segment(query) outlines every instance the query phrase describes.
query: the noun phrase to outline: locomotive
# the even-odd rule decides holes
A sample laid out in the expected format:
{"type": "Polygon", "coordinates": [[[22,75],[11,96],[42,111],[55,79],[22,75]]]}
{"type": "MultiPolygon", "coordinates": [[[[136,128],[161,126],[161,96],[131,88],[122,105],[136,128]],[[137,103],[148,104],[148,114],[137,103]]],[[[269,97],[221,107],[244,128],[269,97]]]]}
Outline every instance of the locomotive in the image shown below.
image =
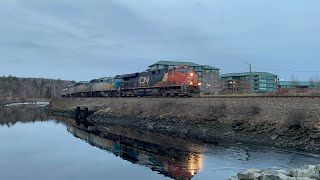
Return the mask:
{"type": "Polygon", "coordinates": [[[177,96],[181,97],[183,96],[194,97],[199,96],[200,91],[199,88],[200,83],[197,75],[190,67],[186,66],[177,66],[170,69],[151,70],[138,73],[126,74],[122,75],[118,75],[114,77],[109,77],[97,79],[92,80],[88,82],[79,82],[75,84],[70,85],[66,88],[62,90],[62,97],[134,97],[153,96],[172,97],[177,96]]]}

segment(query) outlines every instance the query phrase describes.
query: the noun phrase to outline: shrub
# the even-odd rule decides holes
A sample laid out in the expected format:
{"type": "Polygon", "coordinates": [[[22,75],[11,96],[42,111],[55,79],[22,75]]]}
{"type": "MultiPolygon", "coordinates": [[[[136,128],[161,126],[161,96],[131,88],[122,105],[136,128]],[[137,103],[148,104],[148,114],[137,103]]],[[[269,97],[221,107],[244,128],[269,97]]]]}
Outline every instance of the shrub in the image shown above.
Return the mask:
{"type": "Polygon", "coordinates": [[[222,104],[215,105],[209,104],[208,111],[209,119],[212,120],[217,120],[222,117],[226,117],[227,112],[227,108],[226,104],[222,103],[222,104]]]}
{"type": "Polygon", "coordinates": [[[293,129],[297,130],[302,129],[305,127],[305,124],[307,120],[307,114],[306,110],[302,109],[293,109],[288,112],[289,113],[287,118],[285,122],[285,126],[289,129],[293,129]]]}
{"type": "Polygon", "coordinates": [[[251,105],[249,108],[249,114],[252,115],[256,115],[260,114],[261,108],[257,105],[251,105]]]}
{"type": "Polygon", "coordinates": [[[242,116],[248,117],[260,114],[261,109],[258,105],[240,104],[242,105],[238,105],[232,108],[232,113],[237,116],[237,117],[242,116]]]}

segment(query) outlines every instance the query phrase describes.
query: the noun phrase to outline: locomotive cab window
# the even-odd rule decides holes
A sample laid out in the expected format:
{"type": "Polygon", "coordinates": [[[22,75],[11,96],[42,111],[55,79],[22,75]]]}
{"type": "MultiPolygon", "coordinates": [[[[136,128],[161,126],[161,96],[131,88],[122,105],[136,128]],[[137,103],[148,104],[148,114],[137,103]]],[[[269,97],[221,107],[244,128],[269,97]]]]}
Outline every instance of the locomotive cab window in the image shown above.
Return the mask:
{"type": "Polygon", "coordinates": [[[178,72],[183,73],[189,72],[187,73],[193,72],[189,69],[186,69],[180,68],[179,67],[178,72]]]}
{"type": "Polygon", "coordinates": [[[187,72],[186,71],[186,69],[182,69],[180,68],[179,67],[178,72],[183,73],[187,72]]]}

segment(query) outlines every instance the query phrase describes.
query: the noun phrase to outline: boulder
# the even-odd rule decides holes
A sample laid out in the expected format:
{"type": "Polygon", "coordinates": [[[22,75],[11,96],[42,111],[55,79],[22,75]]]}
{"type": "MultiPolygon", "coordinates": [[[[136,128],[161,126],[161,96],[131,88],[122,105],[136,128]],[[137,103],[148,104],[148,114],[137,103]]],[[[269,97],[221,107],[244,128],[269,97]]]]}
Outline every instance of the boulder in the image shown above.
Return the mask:
{"type": "Polygon", "coordinates": [[[258,180],[262,176],[259,172],[259,170],[253,169],[250,169],[246,170],[246,171],[242,173],[238,173],[237,177],[238,177],[239,180],[258,180]]]}
{"type": "Polygon", "coordinates": [[[315,139],[319,139],[320,137],[320,132],[316,133],[314,133],[310,135],[310,138],[315,139]]]}
{"type": "Polygon", "coordinates": [[[260,171],[255,169],[250,169],[242,173],[238,173],[238,174],[239,175],[228,178],[227,180],[320,180],[320,165],[308,165],[300,168],[294,169],[289,172],[283,170],[269,169],[264,170],[260,171]]]}
{"type": "Polygon", "coordinates": [[[310,177],[316,179],[320,179],[320,165],[316,165],[314,169],[315,171],[315,173],[310,177]]]}
{"type": "Polygon", "coordinates": [[[275,134],[271,136],[272,141],[273,140],[275,140],[280,136],[278,134],[275,134]]]}
{"type": "Polygon", "coordinates": [[[266,170],[263,170],[259,173],[263,174],[267,174],[276,175],[283,174],[287,176],[290,174],[286,171],[284,170],[269,169],[264,169],[266,170]]]}
{"type": "Polygon", "coordinates": [[[155,124],[151,123],[147,125],[148,129],[154,129],[154,125],[155,124]]]}
{"type": "Polygon", "coordinates": [[[308,165],[310,166],[304,166],[300,168],[291,170],[289,174],[290,174],[290,176],[297,178],[310,177],[315,178],[319,177],[319,170],[317,173],[316,166],[312,165],[308,165]]]}
{"type": "Polygon", "coordinates": [[[281,180],[286,179],[290,180],[292,178],[288,177],[288,173],[287,172],[283,170],[267,169],[262,171],[261,172],[262,176],[261,180],[281,180]]]}
{"type": "Polygon", "coordinates": [[[284,129],[279,129],[281,130],[277,130],[275,133],[281,136],[283,136],[285,133],[284,129]]]}
{"type": "Polygon", "coordinates": [[[297,180],[297,178],[290,177],[283,174],[276,175],[270,174],[263,174],[261,179],[259,180],[297,180]]]}
{"type": "Polygon", "coordinates": [[[227,180],[239,180],[237,176],[233,176],[226,179],[227,180]]]}

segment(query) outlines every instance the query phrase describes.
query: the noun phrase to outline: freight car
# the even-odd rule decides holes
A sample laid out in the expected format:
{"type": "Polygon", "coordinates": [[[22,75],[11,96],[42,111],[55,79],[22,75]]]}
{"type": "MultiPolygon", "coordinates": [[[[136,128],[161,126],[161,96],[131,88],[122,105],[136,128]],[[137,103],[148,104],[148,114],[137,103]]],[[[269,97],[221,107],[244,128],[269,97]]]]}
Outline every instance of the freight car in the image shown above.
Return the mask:
{"type": "Polygon", "coordinates": [[[170,69],[163,69],[122,75],[118,75],[115,77],[104,78],[91,80],[90,82],[82,82],[69,86],[62,91],[62,97],[132,97],[155,96],[161,96],[165,97],[170,96],[187,96],[192,97],[199,96],[199,85],[200,85],[197,74],[189,67],[185,66],[177,66],[170,69]]]}

